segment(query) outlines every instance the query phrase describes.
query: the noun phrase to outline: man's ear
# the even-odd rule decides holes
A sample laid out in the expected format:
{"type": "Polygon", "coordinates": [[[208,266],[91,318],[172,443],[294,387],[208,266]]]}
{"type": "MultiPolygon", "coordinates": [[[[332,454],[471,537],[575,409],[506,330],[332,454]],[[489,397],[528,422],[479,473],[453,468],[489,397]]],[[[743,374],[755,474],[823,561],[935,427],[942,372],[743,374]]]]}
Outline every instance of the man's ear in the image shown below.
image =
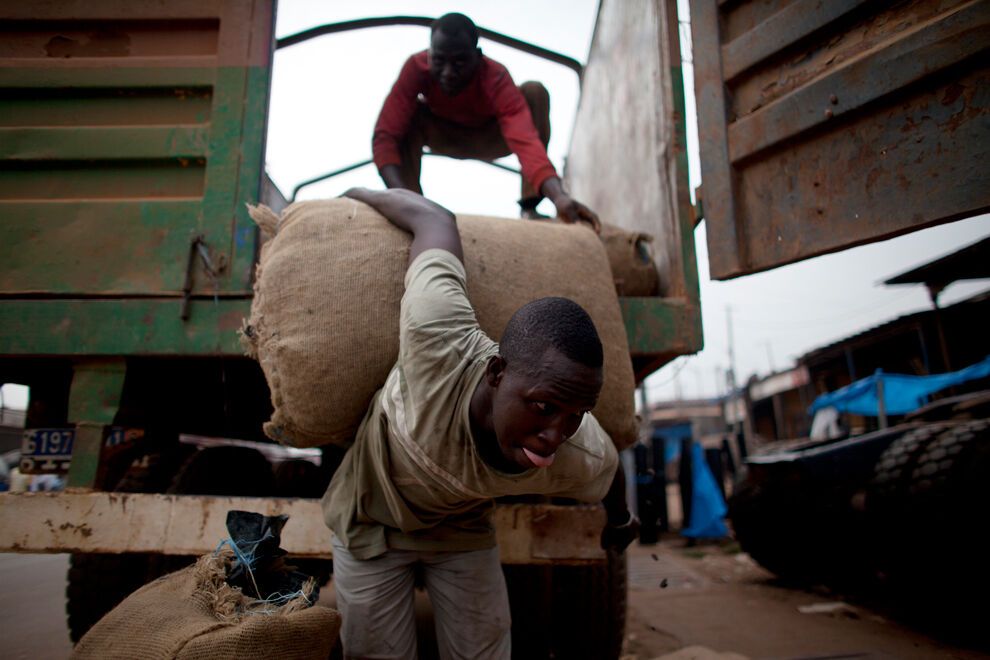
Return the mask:
{"type": "Polygon", "coordinates": [[[489,358],[486,367],[486,381],[489,386],[493,388],[498,387],[504,375],[506,367],[506,361],[501,356],[496,354],[489,358]]]}

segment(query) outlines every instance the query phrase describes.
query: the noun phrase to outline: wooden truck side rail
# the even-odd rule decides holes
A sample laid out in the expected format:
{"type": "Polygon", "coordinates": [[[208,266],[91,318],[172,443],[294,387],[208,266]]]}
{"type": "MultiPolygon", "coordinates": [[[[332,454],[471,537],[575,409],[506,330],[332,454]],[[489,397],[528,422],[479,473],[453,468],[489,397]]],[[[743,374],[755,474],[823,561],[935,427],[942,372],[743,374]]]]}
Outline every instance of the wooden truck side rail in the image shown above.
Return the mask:
{"type": "MultiPolygon", "coordinates": [[[[92,553],[157,552],[174,555],[199,555],[214,551],[228,535],[224,524],[229,510],[247,510],[269,515],[288,514],[289,520],[283,531],[281,545],[292,557],[331,558],[331,533],[324,523],[319,500],[275,498],[217,497],[103,492],[70,492],[62,493],[6,493],[0,496],[0,552],[75,552],[92,553]]],[[[576,506],[508,504],[496,508],[495,521],[502,564],[585,564],[603,561],[605,556],[597,541],[605,518],[600,506],[576,506]]]]}

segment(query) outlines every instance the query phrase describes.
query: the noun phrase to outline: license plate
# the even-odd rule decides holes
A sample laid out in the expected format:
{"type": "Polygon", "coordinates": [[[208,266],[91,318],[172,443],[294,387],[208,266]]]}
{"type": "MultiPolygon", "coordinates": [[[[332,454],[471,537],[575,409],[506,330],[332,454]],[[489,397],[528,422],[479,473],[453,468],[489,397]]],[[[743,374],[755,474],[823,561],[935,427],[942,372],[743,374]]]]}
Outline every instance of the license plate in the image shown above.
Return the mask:
{"type": "Polygon", "coordinates": [[[25,474],[58,474],[67,472],[70,464],[75,432],[72,428],[44,428],[24,430],[21,453],[20,471],[25,474]]]}
{"type": "MultiPolygon", "coordinates": [[[[74,428],[42,428],[25,430],[22,441],[20,471],[24,474],[66,474],[70,466],[75,434],[74,428]]],[[[119,427],[110,427],[107,432],[104,442],[104,453],[110,453],[124,449],[131,444],[144,436],[144,430],[119,427]]]]}

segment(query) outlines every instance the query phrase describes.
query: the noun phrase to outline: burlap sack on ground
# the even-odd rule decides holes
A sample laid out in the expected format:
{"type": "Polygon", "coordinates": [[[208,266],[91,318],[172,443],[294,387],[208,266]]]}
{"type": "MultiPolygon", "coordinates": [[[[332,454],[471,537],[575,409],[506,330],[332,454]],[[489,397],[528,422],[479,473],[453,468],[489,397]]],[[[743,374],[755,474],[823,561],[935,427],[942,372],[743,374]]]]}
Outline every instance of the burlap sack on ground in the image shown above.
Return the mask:
{"type": "MultiPolygon", "coordinates": [[[[381,387],[398,354],[398,320],[411,236],[362,203],[345,198],[292,204],[279,219],[265,207],[252,208],[252,215],[266,233],[275,236],[262,248],[251,315],[243,331],[247,352],[259,360],[270,386],[274,413],[264,432],[279,442],[299,447],[350,443],[374,393],[381,387]]],[[[569,297],[583,306],[593,318],[605,348],[605,383],[594,413],[620,449],[635,441],[634,380],[626,335],[605,251],[596,235],[585,226],[458,215],[470,298],[482,329],[497,341],[509,318],[522,304],[550,295],[569,297]]]]}
{"type": "Polygon", "coordinates": [[[310,606],[303,596],[280,607],[275,607],[247,597],[224,582],[229,556],[212,554],[201,557],[195,565],[160,578],[136,591],[90,629],[75,647],[71,658],[96,660],[171,659],[194,660],[274,658],[326,660],[335,643],[341,623],[339,613],[326,607],[310,606]]]}
{"type": "Polygon", "coordinates": [[[660,289],[660,281],[658,271],[653,257],[652,236],[645,233],[628,231],[615,226],[603,223],[600,238],[605,246],[617,293],[621,296],[646,297],[657,295],[660,289]]]}

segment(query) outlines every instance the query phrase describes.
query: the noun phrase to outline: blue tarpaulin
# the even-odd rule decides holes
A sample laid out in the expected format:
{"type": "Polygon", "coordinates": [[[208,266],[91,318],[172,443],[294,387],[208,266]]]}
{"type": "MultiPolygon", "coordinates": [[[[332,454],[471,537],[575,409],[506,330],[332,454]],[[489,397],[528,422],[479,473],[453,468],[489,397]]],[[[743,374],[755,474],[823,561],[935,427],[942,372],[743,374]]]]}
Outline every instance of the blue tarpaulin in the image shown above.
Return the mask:
{"type": "Polygon", "coordinates": [[[723,520],[727,512],[727,507],[716,482],[705,459],[700,444],[692,443],[692,479],[693,483],[691,503],[690,525],[682,531],[682,535],[691,538],[705,538],[712,539],[723,538],[728,535],[728,530],[723,520]]]}
{"type": "Polygon", "coordinates": [[[929,395],[941,390],[967,381],[990,376],[990,355],[982,361],[958,371],[926,376],[918,376],[883,373],[880,369],[875,374],[833,392],[817,397],[808,410],[812,414],[822,408],[833,407],[840,411],[865,416],[878,416],[877,382],[882,379],[883,385],[885,413],[895,415],[906,414],[927,403],[929,395]]]}
{"type": "Polygon", "coordinates": [[[680,454],[681,440],[685,438],[691,438],[693,432],[691,423],[684,423],[675,425],[655,428],[653,432],[653,442],[664,442],[664,462],[669,463],[677,460],[680,454]]]}

